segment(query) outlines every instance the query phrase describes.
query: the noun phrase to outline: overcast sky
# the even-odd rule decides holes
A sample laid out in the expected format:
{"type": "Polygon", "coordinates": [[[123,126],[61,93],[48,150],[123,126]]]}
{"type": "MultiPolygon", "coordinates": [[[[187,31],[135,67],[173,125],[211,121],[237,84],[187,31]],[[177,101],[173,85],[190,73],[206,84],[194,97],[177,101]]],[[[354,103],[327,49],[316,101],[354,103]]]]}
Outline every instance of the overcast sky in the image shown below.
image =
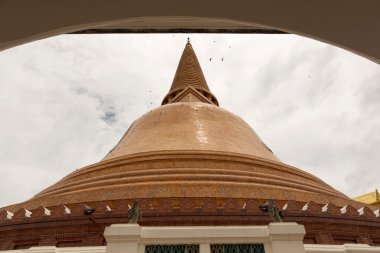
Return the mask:
{"type": "Polygon", "coordinates": [[[319,42],[293,35],[233,35],[142,34],[138,35],[63,35],[13,48],[0,53],[0,206],[23,202],[75,169],[100,161],[118,141],[133,121],[149,110],[158,106],[170,87],[180,57],[189,35],[210,88],[219,100],[220,106],[240,116],[248,122],[265,142],[282,161],[318,176],[337,189],[352,197],[372,191],[380,185],[380,65],[341,49],[319,42]]]}

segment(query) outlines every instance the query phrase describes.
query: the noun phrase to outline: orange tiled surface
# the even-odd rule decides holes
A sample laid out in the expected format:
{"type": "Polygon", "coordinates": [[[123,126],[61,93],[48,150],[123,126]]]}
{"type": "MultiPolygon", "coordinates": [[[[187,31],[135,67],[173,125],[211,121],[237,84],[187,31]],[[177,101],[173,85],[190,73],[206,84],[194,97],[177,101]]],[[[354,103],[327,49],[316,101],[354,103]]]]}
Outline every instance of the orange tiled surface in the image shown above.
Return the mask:
{"type": "Polygon", "coordinates": [[[184,103],[175,103],[162,106],[145,114],[134,122],[118,144],[104,159],[105,160],[131,154],[155,151],[174,151],[182,150],[232,152],[233,153],[250,155],[278,161],[277,157],[265,147],[261,140],[250,126],[238,116],[219,107],[209,104],[198,102],[184,103]]]}
{"type": "Polygon", "coordinates": [[[85,201],[97,201],[144,198],[185,198],[189,197],[196,198],[205,197],[228,198],[241,198],[291,200],[307,202],[312,201],[322,204],[333,203],[339,206],[350,204],[357,207],[358,203],[350,199],[311,174],[305,172],[279,162],[251,156],[231,153],[211,151],[162,151],[135,154],[104,161],[84,168],[70,174],[54,185],[41,192],[28,201],[6,208],[13,211],[21,207],[32,209],[42,205],[46,207],[63,204],[78,203],[85,201]]]}

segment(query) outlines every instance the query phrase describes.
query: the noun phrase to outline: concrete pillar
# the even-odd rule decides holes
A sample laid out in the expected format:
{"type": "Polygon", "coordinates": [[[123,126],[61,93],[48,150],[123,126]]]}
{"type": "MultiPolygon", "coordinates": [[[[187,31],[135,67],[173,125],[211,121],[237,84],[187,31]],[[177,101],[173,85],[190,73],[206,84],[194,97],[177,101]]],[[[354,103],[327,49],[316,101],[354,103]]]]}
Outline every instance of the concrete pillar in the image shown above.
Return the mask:
{"type": "Polygon", "coordinates": [[[199,247],[199,252],[202,253],[209,253],[211,252],[210,248],[210,244],[200,244],[199,247]]]}
{"type": "Polygon", "coordinates": [[[271,253],[282,253],[286,252],[299,253],[305,253],[305,249],[303,243],[303,239],[306,232],[304,226],[298,224],[294,222],[285,222],[283,223],[270,223],[268,227],[269,237],[270,243],[271,253]]]}
{"type": "Polygon", "coordinates": [[[138,253],[141,251],[141,247],[139,247],[139,242],[141,238],[141,227],[137,224],[114,224],[109,227],[106,227],[104,235],[107,241],[106,253],[138,253]]]}

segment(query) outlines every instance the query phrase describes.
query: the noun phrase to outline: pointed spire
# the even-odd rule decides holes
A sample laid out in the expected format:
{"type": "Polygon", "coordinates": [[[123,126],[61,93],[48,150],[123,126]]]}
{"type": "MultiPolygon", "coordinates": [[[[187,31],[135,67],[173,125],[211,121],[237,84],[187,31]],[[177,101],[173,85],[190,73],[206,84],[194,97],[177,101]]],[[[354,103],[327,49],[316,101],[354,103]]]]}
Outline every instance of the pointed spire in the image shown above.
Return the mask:
{"type": "Polygon", "coordinates": [[[162,103],[163,105],[168,103],[181,92],[187,88],[191,87],[195,89],[208,99],[212,103],[218,105],[217,99],[215,97],[210,91],[202,71],[201,67],[194,51],[190,42],[190,38],[188,38],[186,45],[178,65],[174,79],[170,89],[168,93],[165,97],[162,103]]]}
{"type": "Polygon", "coordinates": [[[169,92],[186,88],[186,87],[191,86],[202,90],[209,91],[209,88],[206,81],[199,63],[195,53],[190,42],[189,37],[179,63],[177,69],[172,85],[169,92]]]}

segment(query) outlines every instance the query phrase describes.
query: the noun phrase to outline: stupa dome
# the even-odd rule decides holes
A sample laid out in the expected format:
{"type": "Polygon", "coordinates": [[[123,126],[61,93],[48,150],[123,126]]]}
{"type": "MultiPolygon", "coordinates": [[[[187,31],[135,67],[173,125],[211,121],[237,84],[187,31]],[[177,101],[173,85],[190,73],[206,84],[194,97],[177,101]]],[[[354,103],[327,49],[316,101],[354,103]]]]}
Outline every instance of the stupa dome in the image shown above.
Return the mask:
{"type": "Polygon", "coordinates": [[[27,201],[10,209],[14,210],[20,207],[31,209],[41,206],[47,207],[61,205],[73,204],[83,202],[114,201],[140,199],[185,198],[210,198],[259,199],[294,200],[306,202],[313,201],[317,203],[331,202],[337,205],[343,205],[352,201],[346,196],[312,175],[303,171],[282,163],[263,142],[251,127],[238,116],[219,107],[216,98],[210,91],[192,46],[188,41],[181,58],[171,87],[165,98],[162,106],[143,115],[132,124],[118,143],[100,162],[81,169],[72,173],[27,201]]]}
{"type": "Polygon", "coordinates": [[[225,152],[241,154],[267,159],[274,161],[279,161],[269,148],[265,145],[250,126],[238,116],[215,105],[202,102],[178,102],[164,105],[147,113],[133,123],[120,141],[115,147],[103,160],[107,160],[132,154],[156,151],[188,151],[188,150],[225,152]]]}
{"type": "Polygon", "coordinates": [[[71,174],[22,205],[29,209],[41,206],[51,206],[77,203],[83,201],[97,201],[158,198],[204,198],[208,197],[249,199],[249,198],[286,200],[290,198],[305,202],[312,201],[323,203],[327,201],[343,204],[351,200],[343,194],[335,190],[317,178],[305,172],[281,163],[274,154],[270,151],[247,123],[237,116],[212,104],[200,102],[177,102],[162,106],[144,115],[133,123],[116,147],[99,163],[86,167],[71,174]]]}

